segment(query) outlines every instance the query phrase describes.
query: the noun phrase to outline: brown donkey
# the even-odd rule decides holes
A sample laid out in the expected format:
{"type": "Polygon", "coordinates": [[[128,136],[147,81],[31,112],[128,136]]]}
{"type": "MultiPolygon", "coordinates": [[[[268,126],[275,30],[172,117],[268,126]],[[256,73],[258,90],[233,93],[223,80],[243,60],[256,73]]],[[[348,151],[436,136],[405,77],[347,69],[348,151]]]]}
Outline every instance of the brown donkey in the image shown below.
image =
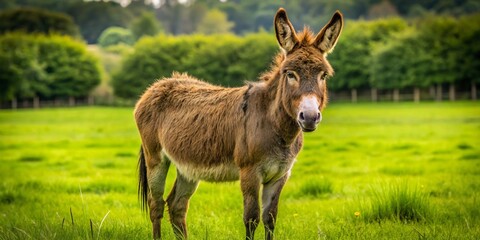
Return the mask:
{"type": "Polygon", "coordinates": [[[255,230],[261,218],[264,224],[266,239],[272,239],[274,230],[280,193],[289,176],[296,157],[302,147],[303,132],[310,132],[315,130],[322,117],[321,112],[327,101],[326,78],[334,73],[325,56],[334,48],[343,27],[343,16],[337,11],[327,25],[315,36],[306,28],[297,35],[284,9],[279,9],[275,16],[274,23],[277,39],[282,51],[277,55],[271,70],[260,77],[260,81],[236,88],[227,88],[211,85],[184,74],[173,74],[171,78],[166,78],[158,81],[148,88],[136,105],[135,117],[142,141],[139,163],[139,194],[144,205],[148,204],[153,230],[153,238],[161,238],[161,221],[166,203],[175,234],[179,238],[187,238],[186,216],[190,198],[195,191],[200,180],[216,182],[240,180],[244,206],[243,218],[246,229],[246,239],[253,239],[255,230]],[[177,171],[177,177],[169,196],[164,200],[165,181],[170,163],[175,164],[177,171]],[[259,202],[260,190],[262,190],[262,216],[259,202]]]}

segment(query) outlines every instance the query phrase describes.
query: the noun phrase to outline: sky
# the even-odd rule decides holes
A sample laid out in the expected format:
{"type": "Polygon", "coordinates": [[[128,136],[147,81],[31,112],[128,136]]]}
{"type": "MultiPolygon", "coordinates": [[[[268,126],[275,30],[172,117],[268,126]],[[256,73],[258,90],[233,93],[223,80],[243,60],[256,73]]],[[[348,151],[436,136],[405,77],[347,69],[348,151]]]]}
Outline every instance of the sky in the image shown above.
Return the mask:
{"type": "MultiPolygon", "coordinates": [[[[153,3],[155,7],[159,7],[162,0],[144,0],[148,3],[149,2],[153,3]]],[[[124,6],[128,5],[131,1],[132,0],[115,0],[118,2],[123,6],[124,6]]],[[[190,0],[176,0],[180,3],[183,4],[189,1],[190,0]]],[[[228,0],[220,0],[220,2],[225,2],[228,0]]]]}

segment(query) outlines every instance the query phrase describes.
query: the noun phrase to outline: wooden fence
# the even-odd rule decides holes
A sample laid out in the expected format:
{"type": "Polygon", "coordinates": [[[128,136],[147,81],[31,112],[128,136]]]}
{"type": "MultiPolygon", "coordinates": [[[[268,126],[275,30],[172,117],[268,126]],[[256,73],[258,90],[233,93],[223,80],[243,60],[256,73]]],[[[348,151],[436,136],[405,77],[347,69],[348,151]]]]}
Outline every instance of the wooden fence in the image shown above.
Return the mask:
{"type": "MultiPolygon", "coordinates": [[[[477,93],[476,88],[472,88],[471,91],[457,91],[453,88],[445,89],[434,87],[435,88],[423,89],[384,90],[372,89],[366,89],[334,92],[330,90],[329,94],[330,102],[389,102],[412,101],[416,102],[425,101],[445,101],[468,100],[477,100],[477,93]]],[[[128,100],[116,98],[112,95],[99,97],[93,96],[77,98],[73,97],[49,100],[41,99],[37,97],[28,99],[8,101],[0,102],[0,109],[42,108],[69,107],[84,106],[134,106],[137,99],[132,99],[128,100]]]]}
{"type": "Polygon", "coordinates": [[[20,100],[15,99],[11,101],[6,101],[0,102],[0,109],[18,109],[31,108],[35,109],[42,108],[72,107],[87,106],[133,106],[136,100],[129,100],[119,99],[112,96],[101,97],[90,96],[86,97],[75,97],[52,99],[41,99],[37,97],[28,99],[24,99],[20,100]]]}
{"type": "Polygon", "coordinates": [[[477,100],[477,91],[476,87],[472,87],[469,92],[463,89],[459,91],[452,85],[448,88],[442,88],[442,86],[431,87],[426,89],[415,88],[409,89],[380,90],[378,89],[365,89],[361,90],[353,89],[349,91],[330,92],[330,100],[343,102],[348,101],[355,103],[356,102],[380,102],[391,101],[395,102],[404,101],[412,101],[416,102],[425,101],[442,101],[449,100],[447,101],[466,100],[477,100]]]}

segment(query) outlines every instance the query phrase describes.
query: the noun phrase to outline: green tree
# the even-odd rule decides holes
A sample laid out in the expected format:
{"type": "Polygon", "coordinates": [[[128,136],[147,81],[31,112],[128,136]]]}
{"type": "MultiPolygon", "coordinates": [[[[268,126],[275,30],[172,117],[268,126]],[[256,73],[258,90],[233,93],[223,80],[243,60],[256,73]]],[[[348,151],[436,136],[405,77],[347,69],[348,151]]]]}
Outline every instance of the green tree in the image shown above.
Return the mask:
{"type": "Polygon", "coordinates": [[[335,76],[329,81],[329,85],[333,90],[360,89],[366,89],[371,87],[370,77],[371,71],[370,72],[371,55],[375,46],[383,42],[389,41],[392,35],[405,29],[407,25],[405,21],[399,18],[391,18],[382,20],[370,21],[356,21],[358,22],[347,21],[343,32],[334,52],[329,58],[331,63],[335,70],[335,76]]]}
{"type": "Polygon", "coordinates": [[[425,68],[428,73],[428,78],[423,80],[428,82],[431,85],[436,85],[436,100],[442,100],[443,85],[449,85],[451,93],[453,91],[455,83],[459,81],[459,75],[456,68],[456,58],[461,47],[459,40],[459,36],[463,34],[460,28],[456,28],[457,22],[453,17],[443,16],[429,16],[418,21],[417,26],[420,33],[419,38],[422,43],[426,46],[426,51],[433,56],[435,56],[425,68]],[[456,31],[460,29],[460,33],[456,31]]]}
{"type": "Polygon", "coordinates": [[[135,42],[133,35],[129,29],[118,27],[110,27],[106,29],[105,29],[100,36],[98,41],[100,46],[105,48],[106,47],[123,43],[124,44],[131,45],[135,42]]]}
{"type": "Polygon", "coordinates": [[[242,39],[233,35],[216,35],[208,38],[208,42],[195,49],[189,54],[185,60],[185,64],[190,74],[199,78],[217,85],[232,86],[237,86],[242,84],[245,79],[244,73],[245,69],[239,69],[236,65],[240,62],[239,49],[242,43],[242,39]]]}
{"type": "Polygon", "coordinates": [[[418,32],[413,28],[396,35],[389,41],[379,45],[374,49],[372,53],[370,81],[373,86],[380,89],[395,89],[409,87],[424,87],[428,86],[428,72],[425,71],[430,63],[432,56],[426,50],[419,38],[418,32]]]}
{"type": "Polygon", "coordinates": [[[274,35],[264,32],[246,35],[242,40],[238,49],[238,62],[228,68],[230,72],[238,72],[239,78],[235,81],[252,80],[256,80],[260,74],[268,70],[272,63],[275,55],[279,50],[278,44],[274,35]]]}
{"type": "Polygon", "coordinates": [[[177,37],[158,35],[154,37],[147,37],[140,39],[134,48],[133,54],[127,55],[122,61],[120,70],[113,75],[113,80],[112,85],[116,96],[127,98],[137,98],[145,89],[148,86],[157,79],[170,76],[173,71],[183,72],[188,70],[185,64],[185,60],[195,49],[200,48],[208,40],[202,36],[185,36],[177,37]]]}
{"type": "Polygon", "coordinates": [[[479,59],[480,55],[480,44],[478,44],[480,39],[480,14],[464,16],[460,18],[457,24],[457,32],[462,33],[459,37],[459,47],[455,62],[456,64],[455,68],[460,78],[459,84],[462,86],[466,86],[470,85],[473,97],[475,98],[476,90],[476,84],[480,83],[480,63],[479,59]]]}
{"type": "Polygon", "coordinates": [[[100,71],[98,59],[97,59],[87,51],[86,46],[82,43],[76,42],[66,38],[55,37],[50,39],[46,38],[40,41],[39,50],[39,62],[45,64],[45,68],[48,75],[52,80],[52,84],[48,85],[52,97],[78,97],[87,96],[93,88],[100,83],[100,71]]]}
{"type": "Polygon", "coordinates": [[[478,63],[475,59],[480,52],[474,43],[480,39],[480,25],[476,22],[480,17],[474,17],[464,22],[450,17],[440,16],[430,16],[419,20],[415,26],[392,37],[389,41],[379,45],[373,51],[371,70],[371,84],[381,89],[412,88],[417,89],[436,85],[436,100],[442,100],[442,89],[445,85],[449,86],[450,98],[455,99],[455,86],[461,86],[466,87],[479,76],[478,63]]]}
{"type": "Polygon", "coordinates": [[[36,94],[31,85],[42,85],[37,82],[48,81],[45,77],[45,72],[41,66],[40,68],[37,60],[38,56],[38,47],[26,34],[17,34],[8,33],[0,36],[0,95],[2,100],[10,100],[16,97],[32,97],[36,94]],[[30,81],[25,81],[25,79],[30,79],[30,81]]]}
{"type": "Polygon", "coordinates": [[[199,33],[206,34],[216,34],[229,33],[232,28],[233,28],[234,24],[234,23],[228,21],[227,16],[225,13],[218,9],[213,9],[209,11],[208,11],[201,21],[200,22],[197,28],[197,32],[199,33]]]}
{"type": "Polygon", "coordinates": [[[141,16],[136,19],[134,19],[130,26],[130,29],[133,35],[136,40],[140,39],[143,36],[153,36],[163,31],[163,30],[159,22],[155,17],[153,13],[148,12],[144,12],[141,16]]]}
{"type": "Polygon", "coordinates": [[[132,16],[128,9],[123,7],[117,3],[111,1],[107,2],[103,1],[81,1],[70,4],[66,7],[65,12],[72,16],[76,23],[79,25],[82,36],[89,44],[97,43],[100,34],[107,28],[113,26],[126,27],[133,17],[132,16]]]}
{"type": "Polygon", "coordinates": [[[44,98],[87,96],[92,89],[100,82],[100,73],[98,61],[93,56],[88,53],[84,44],[65,36],[58,36],[30,35],[18,33],[5,34],[0,36],[0,84],[2,87],[2,97],[5,101],[14,98],[28,98],[36,96],[44,98]]]}
{"type": "Polygon", "coordinates": [[[6,10],[0,12],[0,34],[8,32],[19,31],[30,33],[39,33],[48,34],[53,33],[78,37],[80,36],[78,28],[73,21],[71,17],[63,13],[53,12],[41,9],[27,8],[20,8],[18,9],[6,10]]]}

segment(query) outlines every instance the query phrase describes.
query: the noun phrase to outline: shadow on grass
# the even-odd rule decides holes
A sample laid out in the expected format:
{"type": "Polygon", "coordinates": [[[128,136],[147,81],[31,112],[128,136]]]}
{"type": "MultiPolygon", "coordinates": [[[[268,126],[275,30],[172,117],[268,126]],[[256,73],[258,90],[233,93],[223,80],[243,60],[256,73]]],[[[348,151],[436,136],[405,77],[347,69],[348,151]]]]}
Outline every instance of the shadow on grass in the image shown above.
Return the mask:
{"type": "Polygon", "coordinates": [[[45,158],[44,156],[36,155],[25,155],[21,156],[18,160],[18,161],[23,162],[40,162],[44,160],[45,158]]]}

